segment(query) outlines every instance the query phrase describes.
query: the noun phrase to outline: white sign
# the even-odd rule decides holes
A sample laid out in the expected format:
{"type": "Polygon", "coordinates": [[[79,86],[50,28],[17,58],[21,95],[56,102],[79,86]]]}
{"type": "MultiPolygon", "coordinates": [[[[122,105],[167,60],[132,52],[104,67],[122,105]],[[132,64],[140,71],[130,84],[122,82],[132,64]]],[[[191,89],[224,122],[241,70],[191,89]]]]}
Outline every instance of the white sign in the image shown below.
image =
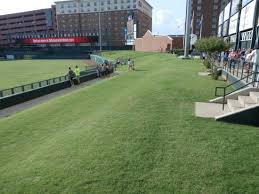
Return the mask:
{"type": "Polygon", "coordinates": [[[190,35],[191,40],[190,44],[193,45],[197,42],[198,38],[197,35],[193,34],[190,35]]]}
{"type": "Polygon", "coordinates": [[[253,1],[243,8],[241,12],[240,23],[240,31],[243,31],[248,29],[253,28],[253,21],[255,10],[256,0],[253,0],[253,1]]]}
{"type": "Polygon", "coordinates": [[[235,34],[237,30],[238,17],[238,13],[236,14],[230,18],[229,31],[230,36],[231,34],[235,34]]]}
{"type": "Polygon", "coordinates": [[[253,31],[251,30],[252,31],[243,32],[241,35],[241,41],[251,41],[253,36],[253,31]]]}
{"type": "Polygon", "coordinates": [[[224,21],[228,20],[230,15],[231,2],[229,3],[228,4],[225,8],[224,13],[224,21]]]}

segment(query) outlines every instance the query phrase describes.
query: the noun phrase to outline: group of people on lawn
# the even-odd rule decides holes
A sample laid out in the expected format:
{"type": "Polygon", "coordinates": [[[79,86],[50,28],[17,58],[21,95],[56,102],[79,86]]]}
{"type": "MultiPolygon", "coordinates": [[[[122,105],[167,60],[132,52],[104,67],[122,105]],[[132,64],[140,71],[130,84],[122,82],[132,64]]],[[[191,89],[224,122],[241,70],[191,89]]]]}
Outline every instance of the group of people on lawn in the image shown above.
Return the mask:
{"type": "MultiPolygon", "coordinates": [[[[101,64],[97,64],[96,69],[97,77],[101,77],[109,75],[113,70],[114,67],[116,70],[117,65],[123,65],[123,63],[121,63],[120,59],[117,59],[115,67],[112,66],[114,65],[110,62],[106,60],[101,64]]],[[[79,85],[80,83],[80,75],[81,71],[79,67],[77,65],[74,70],[74,72],[70,66],[69,69],[68,74],[71,85],[79,85]]],[[[128,69],[131,70],[135,70],[135,66],[134,61],[133,61],[129,58],[127,61],[128,69]]]]}

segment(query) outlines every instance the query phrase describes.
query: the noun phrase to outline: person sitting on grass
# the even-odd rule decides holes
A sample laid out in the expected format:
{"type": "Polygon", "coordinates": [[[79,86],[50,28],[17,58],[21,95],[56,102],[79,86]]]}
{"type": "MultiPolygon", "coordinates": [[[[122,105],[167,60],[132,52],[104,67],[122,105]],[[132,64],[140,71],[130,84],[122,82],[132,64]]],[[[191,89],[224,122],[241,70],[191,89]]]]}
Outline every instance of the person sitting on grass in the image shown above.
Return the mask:
{"type": "Polygon", "coordinates": [[[71,86],[74,85],[74,84],[73,80],[76,76],[75,72],[70,68],[72,67],[69,67],[69,69],[68,74],[71,85],[71,86]]]}
{"type": "Polygon", "coordinates": [[[79,67],[77,65],[75,68],[75,72],[76,78],[78,82],[79,85],[80,83],[80,73],[81,71],[79,67]]]}

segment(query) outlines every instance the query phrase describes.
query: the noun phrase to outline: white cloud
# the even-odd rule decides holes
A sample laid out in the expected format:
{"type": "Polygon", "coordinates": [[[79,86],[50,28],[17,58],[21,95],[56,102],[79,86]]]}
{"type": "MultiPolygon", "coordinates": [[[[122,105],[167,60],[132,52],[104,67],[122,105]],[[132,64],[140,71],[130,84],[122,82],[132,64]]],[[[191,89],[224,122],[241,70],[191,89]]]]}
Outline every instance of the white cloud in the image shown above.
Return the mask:
{"type": "Polygon", "coordinates": [[[154,10],[154,18],[153,18],[155,26],[156,25],[161,25],[166,23],[171,16],[171,11],[167,9],[157,9],[159,10],[154,10]]]}
{"type": "Polygon", "coordinates": [[[183,34],[185,26],[185,21],[184,17],[176,18],[175,17],[172,11],[168,9],[155,9],[153,15],[153,32],[156,34],[162,35],[175,34],[183,34]]]}

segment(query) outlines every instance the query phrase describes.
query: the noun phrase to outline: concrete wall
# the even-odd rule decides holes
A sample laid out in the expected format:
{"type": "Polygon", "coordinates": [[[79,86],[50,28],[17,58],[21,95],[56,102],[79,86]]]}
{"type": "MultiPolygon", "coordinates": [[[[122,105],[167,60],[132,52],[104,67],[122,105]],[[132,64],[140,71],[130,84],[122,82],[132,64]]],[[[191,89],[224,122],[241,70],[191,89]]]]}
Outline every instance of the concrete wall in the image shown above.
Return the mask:
{"type": "Polygon", "coordinates": [[[173,39],[168,36],[155,36],[150,32],[152,31],[147,31],[145,35],[141,38],[136,39],[134,43],[136,52],[137,51],[152,52],[167,52],[172,50],[173,46],[173,39]]]}

